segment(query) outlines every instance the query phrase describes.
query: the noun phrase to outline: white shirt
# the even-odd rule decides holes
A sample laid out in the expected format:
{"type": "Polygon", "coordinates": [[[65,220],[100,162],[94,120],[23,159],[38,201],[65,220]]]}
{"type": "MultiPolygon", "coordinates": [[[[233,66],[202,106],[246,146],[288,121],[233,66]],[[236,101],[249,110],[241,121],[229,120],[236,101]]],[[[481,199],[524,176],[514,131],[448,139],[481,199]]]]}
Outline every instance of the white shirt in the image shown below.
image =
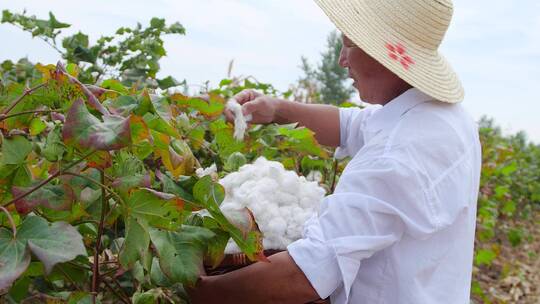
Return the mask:
{"type": "Polygon", "coordinates": [[[449,104],[436,101],[416,89],[411,89],[384,106],[375,105],[364,108],[340,108],[341,145],[336,152],[336,157],[352,156],[340,179],[334,193],[322,201],[319,213],[305,224],[303,238],[287,246],[289,253],[322,299],[331,296],[331,304],[352,303],[408,303],[412,304],[431,303],[469,303],[477,200],[481,165],[481,150],[476,123],[459,104],[449,104]]]}

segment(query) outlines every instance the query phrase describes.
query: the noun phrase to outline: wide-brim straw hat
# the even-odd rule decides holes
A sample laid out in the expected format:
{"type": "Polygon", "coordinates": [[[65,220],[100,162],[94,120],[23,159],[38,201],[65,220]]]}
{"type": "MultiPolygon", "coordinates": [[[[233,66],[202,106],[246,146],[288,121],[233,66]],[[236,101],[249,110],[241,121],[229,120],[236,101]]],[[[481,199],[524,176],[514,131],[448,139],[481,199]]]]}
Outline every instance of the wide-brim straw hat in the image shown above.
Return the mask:
{"type": "Polygon", "coordinates": [[[459,78],[445,58],[440,54],[438,50],[450,23],[453,13],[453,6],[451,0],[314,0],[340,31],[365,52],[398,76],[421,91],[443,102],[454,103],[462,101],[464,96],[464,91],[459,78]]]}

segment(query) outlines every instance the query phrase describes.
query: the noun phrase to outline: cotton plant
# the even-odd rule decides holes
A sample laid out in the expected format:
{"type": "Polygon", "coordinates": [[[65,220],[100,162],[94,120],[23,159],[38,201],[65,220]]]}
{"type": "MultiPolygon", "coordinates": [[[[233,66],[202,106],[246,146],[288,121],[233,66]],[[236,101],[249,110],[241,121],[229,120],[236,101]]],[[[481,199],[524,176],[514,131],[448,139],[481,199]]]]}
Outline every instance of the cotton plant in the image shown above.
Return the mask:
{"type": "MultiPolygon", "coordinates": [[[[325,190],[315,181],[308,181],[304,176],[299,176],[293,171],[286,170],[281,163],[260,157],[252,164],[243,165],[237,172],[230,173],[218,181],[225,189],[225,198],[221,205],[222,212],[234,223],[240,225],[245,225],[246,223],[237,223],[239,216],[247,208],[252,212],[256,222],[264,237],[263,242],[264,249],[284,250],[291,243],[301,238],[304,223],[312,216],[317,213],[320,202],[326,194],[325,190]]],[[[230,240],[224,253],[231,254],[241,252],[235,242],[230,240]]]]}

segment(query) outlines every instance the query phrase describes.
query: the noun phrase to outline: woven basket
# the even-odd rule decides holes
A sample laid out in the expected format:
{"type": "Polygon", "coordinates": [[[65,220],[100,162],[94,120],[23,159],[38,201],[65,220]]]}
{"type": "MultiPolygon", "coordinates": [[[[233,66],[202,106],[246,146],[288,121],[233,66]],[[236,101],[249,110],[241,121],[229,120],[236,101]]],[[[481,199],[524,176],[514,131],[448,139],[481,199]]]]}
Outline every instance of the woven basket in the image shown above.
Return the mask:
{"type": "MultiPolygon", "coordinates": [[[[205,268],[207,275],[218,275],[227,273],[244,267],[254,263],[255,262],[250,261],[248,257],[243,253],[238,253],[236,254],[227,254],[219,266],[213,269],[212,270],[210,265],[205,264],[205,268]]],[[[283,251],[281,250],[265,250],[264,255],[268,257],[272,255],[283,251]]],[[[330,302],[327,298],[326,300],[319,300],[311,302],[307,304],[330,304],[330,302]]]]}

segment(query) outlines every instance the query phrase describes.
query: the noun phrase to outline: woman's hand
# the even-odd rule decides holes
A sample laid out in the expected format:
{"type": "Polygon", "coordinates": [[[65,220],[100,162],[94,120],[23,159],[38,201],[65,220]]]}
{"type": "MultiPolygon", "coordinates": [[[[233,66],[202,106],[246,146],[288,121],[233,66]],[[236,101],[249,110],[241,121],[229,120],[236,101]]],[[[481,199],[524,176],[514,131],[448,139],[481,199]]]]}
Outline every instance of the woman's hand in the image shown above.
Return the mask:
{"type": "MultiPolygon", "coordinates": [[[[241,92],[234,96],[234,99],[241,105],[244,116],[251,115],[252,119],[248,123],[257,124],[266,124],[275,122],[278,108],[281,102],[281,100],[264,95],[254,90],[249,89],[241,92]]],[[[230,110],[226,109],[225,112],[226,119],[231,122],[234,121],[234,115],[230,110]]]]}

